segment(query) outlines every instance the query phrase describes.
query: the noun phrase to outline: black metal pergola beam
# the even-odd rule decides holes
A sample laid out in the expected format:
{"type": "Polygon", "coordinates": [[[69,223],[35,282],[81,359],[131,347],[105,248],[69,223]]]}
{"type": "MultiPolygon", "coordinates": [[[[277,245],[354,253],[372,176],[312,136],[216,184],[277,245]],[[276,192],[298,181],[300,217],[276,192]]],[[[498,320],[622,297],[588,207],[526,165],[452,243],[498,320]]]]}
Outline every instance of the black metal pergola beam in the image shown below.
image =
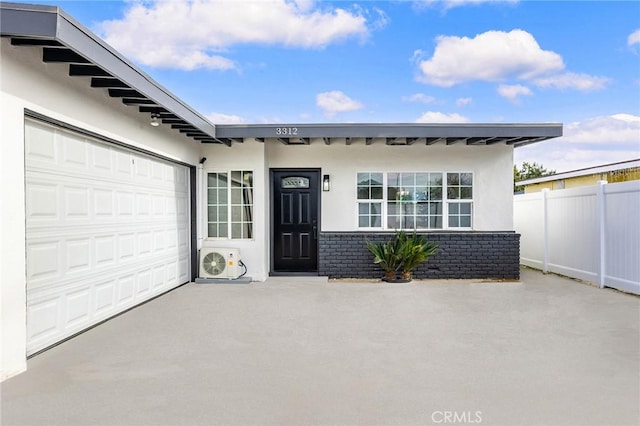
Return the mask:
{"type": "Polygon", "coordinates": [[[58,47],[64,47],[64,45],[54,40],[46,39],[22,38],[11,38],[11,45],[16,46],[25,46],[58,47]]]}
{"type": "Polygon", "coordinates": [[[127,89],[109,88],[108,91],[109,96],[116,98],[124,98],[147,99],[144,95],[132,89],[127,89]]]}
{"type": "Polygon", "coordinates": [[[88,60],[82,56],[68,49],[57,48],[43,47],[43,62],[50,63],[57,63],[90,64],[88,60]]]}
{"type": "Polygon", "coordinates": [[[69,69],[69,76],[76,77],[112,77],[112,75],[98,66],[92,65],[70,64],[69,69]]]}
{"type": "Polygon", "coordinates": [[[155,101],[145,98],[122,98],[122,100],[123,104],[128,105],[154,105],[158,106],[155,101]]]}
{"type": "Polygon", "coordinates": [[[125,83],[115,78],[92,77],[91,82],[91,87],[96,88],[130,88],[125,83]]]}

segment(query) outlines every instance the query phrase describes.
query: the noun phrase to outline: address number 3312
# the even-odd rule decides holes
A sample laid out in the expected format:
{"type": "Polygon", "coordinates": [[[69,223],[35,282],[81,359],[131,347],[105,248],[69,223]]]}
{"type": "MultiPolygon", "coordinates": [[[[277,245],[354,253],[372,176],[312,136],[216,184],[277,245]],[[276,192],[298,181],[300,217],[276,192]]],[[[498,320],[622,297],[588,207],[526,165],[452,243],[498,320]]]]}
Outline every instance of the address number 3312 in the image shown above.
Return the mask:
{"type": "Polygon", "coordinates": [[[294,127],[277,127],[276,130],[276,135],[281,136],[297,136],[298,134],[298,128],[294,127]]]}

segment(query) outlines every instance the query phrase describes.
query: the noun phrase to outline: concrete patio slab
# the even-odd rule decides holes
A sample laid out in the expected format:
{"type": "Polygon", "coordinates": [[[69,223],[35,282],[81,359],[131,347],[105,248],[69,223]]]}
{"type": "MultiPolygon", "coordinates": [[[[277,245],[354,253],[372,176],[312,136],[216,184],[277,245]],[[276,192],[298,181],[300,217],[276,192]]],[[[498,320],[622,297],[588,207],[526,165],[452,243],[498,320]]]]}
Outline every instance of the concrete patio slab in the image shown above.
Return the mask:
{"type": "Polygon", "coordinates": [[[575,281],[524,269],[521,282],[425,281],[403,284],[333,281],[320,278],[270,278],[267,282],[244,285],[206,285],[188,284],[28,360],[28,371],[1,384],[1,425],[392,425],[467,424],[506,425],[637,425],[640,421],[640,298],[609,290],[602,290],[575,281]]]}

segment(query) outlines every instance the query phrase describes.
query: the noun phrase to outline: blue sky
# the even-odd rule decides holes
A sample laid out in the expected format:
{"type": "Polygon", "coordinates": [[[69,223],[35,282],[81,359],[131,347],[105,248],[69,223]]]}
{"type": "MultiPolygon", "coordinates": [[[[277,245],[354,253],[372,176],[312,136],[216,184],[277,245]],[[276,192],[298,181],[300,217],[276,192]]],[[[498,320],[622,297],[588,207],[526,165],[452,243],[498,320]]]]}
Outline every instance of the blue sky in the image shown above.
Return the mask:
{"type": "Polygon", "coordinates": [[[135,1],[76,1],[34,2],[58,5],[214,123],[391,122],[563,122],[566,136],[515,150],[515,164],[535,161],[559,172],[640,157],[640,1],[496,1],[474,0],[426,1],[199,0],[135,1]]]}

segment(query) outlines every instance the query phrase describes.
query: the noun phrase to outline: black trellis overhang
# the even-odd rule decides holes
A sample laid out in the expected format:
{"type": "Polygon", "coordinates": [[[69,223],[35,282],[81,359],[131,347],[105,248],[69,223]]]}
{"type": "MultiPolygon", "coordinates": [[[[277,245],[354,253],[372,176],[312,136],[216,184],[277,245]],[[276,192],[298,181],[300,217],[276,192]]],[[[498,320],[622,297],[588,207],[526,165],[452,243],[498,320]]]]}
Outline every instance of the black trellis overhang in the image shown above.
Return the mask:
{"type": "Polygon", "coordinates": [[[285,124],[263,125],[240,125],[220,124],[216,126],[216,138],[230,142],[241,142],[246,138],[253,138],[261,142],[273,140],[289,145],[306,145],[317,142],[327,144],[340,143],[348,145],[357,144],[371,145],[379,143],[389,145],[405,145],[422,144],[426,145],[441,144],[449,145],[460,144],[480,146],[484,145],[505,144],[517,147],[557,137],[562,135],[562,123],[504,124],[473,124],[465,123],[443,124],[403,123],[396,124],[378,123],[357,124],[285,124]]]}
{"type": "Polygon", "coordinates": [[[70,77],[89,77],[91,87],[107,91],[108,95],[114,98],[120,98],[125,105],[136,108],[141,114],[156,115],[160,121],[188,137],[201,142],[216,143],[230,143],[215,138],[215,126],[123,57],[99,38],[74,20],[58,7],[2,2],[0,6],[0,37],[10,38],[12,47],[30,46],[42,49],[42,60],[46,63],[61,63],[68,64],[70,77]]]}

